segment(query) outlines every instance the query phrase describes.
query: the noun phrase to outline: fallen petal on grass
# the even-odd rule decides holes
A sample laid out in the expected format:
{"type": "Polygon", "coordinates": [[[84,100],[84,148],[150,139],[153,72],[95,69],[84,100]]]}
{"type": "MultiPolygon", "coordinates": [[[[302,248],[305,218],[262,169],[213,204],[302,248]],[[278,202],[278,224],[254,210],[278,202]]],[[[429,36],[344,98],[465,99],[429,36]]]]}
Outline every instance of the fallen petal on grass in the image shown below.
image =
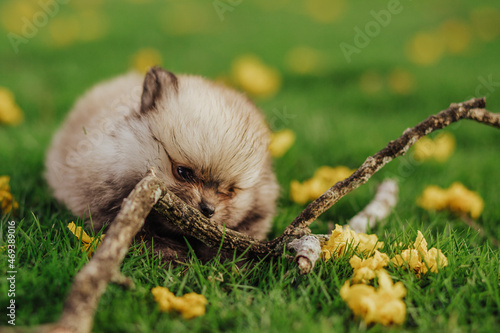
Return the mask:
{"type": "Polygon", "coordinates": [[[469,214],[471,218],[476,219],[480,216],[484,208],[484,201],[478,193],[468,189],[459,182],[455,182],[447,189],[443,189],[435,185],[431,185],[425,188],[421,196],[417,200],[417,204],[421,207],[427,210],[442,210],[447,209],[455,213],[462,214],[462,213],[469,214]]]}
{"type": "Polygon", "coordinates": [[[349,226],[342,227],[341,225],[336,225],[328,241],[322,245],[322,259],[328,260],[333,257],[336,258],[345,254],[348,246],[355,248],[359,253],[370,254],[374,251],[384,246],[384,243],[379,241],[377,235],[373,234],[370,235],[362,233],[357,233],[349,228],[349,226]]]}
{"type": "Polygon", "coordinates": [[[9,183],[11,178],[8,176],[0,176],[0,206],[2,214],[7,214],[12,211],[16,212],[19,207],[19,205],[12,195],[9,183]]]}
{"type": "Polygon", "coordinates": [[[419,277],[429,271],[436,273],[442,268],[448,265],[447,257],[443,254],[441,250],[434,248],[427,250],[427,242],[421,232],[417,230],[417,237],[413,247],[402,251],[402,253],[397,255],[390,260],[397,266],[402,266],[406,265],[419,277]]]}
{"type": "Polygon", "coordinates": [[[295,134],[292,130],[288,129],[284,129],[282,130],[271,134],[271,141],[268,147],[272,156],[278,158],[283,156],[291,147],[294,143],[296,138],[295,134]]]}
{"type": "Polygon", "coordinates": [[[405,321],[406,313],[406,306],[402,299],[406,294],[406,289],[402,282],[394,283],[386,271],[382,270],[377,272],[378,280],[378,288],[362,284],[353,284],[352,286],[350,281],[346,281],[340,291],[341,297],[348,305],[355,315],[362,317],[366,324],[376,323],[380,323],[384,325],[401,324],[405,321]]]}
{"type": "Polygon", "coordinates": [[[82,227],[77,227],[75,223],[71,221],[67,227],[82,243],[82,251],[87,252],[87,256],[89,259],[101,243],[105,235],[101,235],[100,237],[91,237],[84,231],[82,227]]]}
{"type": "Polygon", "coordinates": [[[166,312],[176,311],[180,313],[184,319],[191,319],[205,314],[206,310],[205,306],[207,303],[205,296],[195,293],[189,293],[179,297],[175,296],[168,288],[162,287],[156,287],[151,290],[155,300],[158,304],[161,311],[166,312]]]}

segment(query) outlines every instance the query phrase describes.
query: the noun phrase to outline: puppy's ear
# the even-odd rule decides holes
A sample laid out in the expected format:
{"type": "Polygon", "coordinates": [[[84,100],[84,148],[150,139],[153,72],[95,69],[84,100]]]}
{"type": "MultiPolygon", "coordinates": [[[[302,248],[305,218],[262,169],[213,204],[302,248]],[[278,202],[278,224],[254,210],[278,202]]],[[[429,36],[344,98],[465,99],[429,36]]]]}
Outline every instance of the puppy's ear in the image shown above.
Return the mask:
{"type": "Polygon", "coordinates": [[[147,73],[144,80],[140,111],[144,114],[153,109],[155,109],[159,100],[172,92],[177,94],[178,90],[178,79],[174,74],[159,67],[152,67],[147,73]]]}

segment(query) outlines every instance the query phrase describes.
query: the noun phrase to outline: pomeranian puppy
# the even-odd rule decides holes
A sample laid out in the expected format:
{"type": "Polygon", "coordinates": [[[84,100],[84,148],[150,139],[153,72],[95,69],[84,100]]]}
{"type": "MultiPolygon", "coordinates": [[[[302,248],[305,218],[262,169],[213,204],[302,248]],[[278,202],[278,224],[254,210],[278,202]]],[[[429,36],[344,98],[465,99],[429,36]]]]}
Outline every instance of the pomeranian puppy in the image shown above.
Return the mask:
{"type": "MultiPolygon", "coordinates": [[[[275,176],[272,171],[269,150],[270,131],[262,114],[252,102],[241,93],[197,76],[178,75],[154,66],[145,76],[134,72],[97,85],[79,99],[60,129],[54,137],[46,158],[46,178],[57,200],[63,203],[77,216],[86,216],[88,224],[97,231],[114,220],[124,199],[151,168],[173,193],[207,217],[232,229],[262,240],[269,231],[279,190],[275,176]]],[[[188,237],[156,212],[152,211],[139,235],[168,261],[185,260],[188,252],[186,240],[203,261],[209,260],[215,252],[194,239],[188,237]]]]}

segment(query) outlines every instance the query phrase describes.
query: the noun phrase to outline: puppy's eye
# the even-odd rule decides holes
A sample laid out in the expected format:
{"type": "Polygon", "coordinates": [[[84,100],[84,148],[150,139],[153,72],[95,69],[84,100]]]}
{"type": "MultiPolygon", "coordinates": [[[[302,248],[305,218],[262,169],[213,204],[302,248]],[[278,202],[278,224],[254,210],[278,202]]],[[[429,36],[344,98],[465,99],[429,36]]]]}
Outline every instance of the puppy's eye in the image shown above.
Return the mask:
{"type": "Polygon", "coordinates": [[[227,188],[227,190],[219,190],[216,192],[224,198],[227,199],[232,199],[235,195],[236,193],[236,189],[233,187],[229,187],[231,188],[227,188]]]}
{"type": "Polygon", "coordinates": [[[176,166],[172,169],[174,169],[174,175],[178,180],[191,182],[195,180],[194,170],[184,166],[176,166]]]}

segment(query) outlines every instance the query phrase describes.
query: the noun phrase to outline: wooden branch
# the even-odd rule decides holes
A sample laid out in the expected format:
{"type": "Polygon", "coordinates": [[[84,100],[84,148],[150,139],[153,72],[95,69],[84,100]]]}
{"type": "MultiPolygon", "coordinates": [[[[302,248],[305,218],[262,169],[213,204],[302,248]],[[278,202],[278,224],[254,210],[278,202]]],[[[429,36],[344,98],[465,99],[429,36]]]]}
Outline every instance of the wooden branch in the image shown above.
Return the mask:
{"type": "Polygon", "coordinates": [[[162,194],[165,187],[151,170],[146,177],[137,184],[135,188],[123,202],[121,210],[111,225],[103,241],[88,264],[77,274],[70,293],[64,306],[63,313],[60,319],[56,324],[43,327],[45,331],[70,332],[90,332],[92,328],[93,318],[100,298],[109,282],[118,280],[124,282],[128,280],[119,273],[119,268],[129,248],[131,241],[144,224],[145,219],[162,194]]]}
{"type": "Polygon", "coordinates": [[[285,230],[284,235],[294,232],[296,229],[307,228],[312,222],[344,196],[368,181],[371,177],[374,174],[384,166],[395,158],[405,154],[412,145],[422,137],[462,119],[471,119],[495,127],[500,128],[500,114],[494,114],[484,110],[485,104],[485,98],[476,98],[465,102],[456,104],[451,104],[449,108],[429,117],[425,120],[414,127],[405,131],[402,136],[396,140],[392,141],[383,149],[374,155],[367,158],[363,164],[348,178],[335,184],[317,199],[307,206],[285,230]]]}
{"type": "Polygon", "coordinates": [[[233,230],[225,229],[213,221],[203,216],[195,209],[187,205],[167,189],[166,194],[154,208],[175,225],[191,236],[199,239],[210,247],[219,247],[223,239],[222,249],[236,249],[241,252],[246,251],[250,257],[279,256],[283,253],[283,249],[292,241],[310,233],[309,226],[315,219],[344,196],[368,181],[371,176],[396,157],[404,155],[415,142],[422,137],[462,119],[471,119],[500,129],[500,114],[495,114],[485,110],[485,98],[479,98],[456,104],[451,104],[449,108],[429,117],[414,127],[405,131],[401,137],[391,142],[383,149],[369,158],[348,178],[335,184],[322,195],[306,207],[284,231],[282,235],[270,241],[265,242],[257,240],[233,230]]]}
{"type": "Polygon", "coordinates": [[[266,243],[249,236],[224,227],[218,224],[214,221],[205,217],[200,211],[188,205],[182,200],[169,190],[165,189],[164,194],[153,208],[169,221],[168,222],[176,226],[193,237],[197,238],[208,246],[214,248],[221,246],[221,241],[223,240],[222,249],[238,249],[242,252],[249,248],[254,256],[261,257],[269,254],[269,248],[266,243]]]}

